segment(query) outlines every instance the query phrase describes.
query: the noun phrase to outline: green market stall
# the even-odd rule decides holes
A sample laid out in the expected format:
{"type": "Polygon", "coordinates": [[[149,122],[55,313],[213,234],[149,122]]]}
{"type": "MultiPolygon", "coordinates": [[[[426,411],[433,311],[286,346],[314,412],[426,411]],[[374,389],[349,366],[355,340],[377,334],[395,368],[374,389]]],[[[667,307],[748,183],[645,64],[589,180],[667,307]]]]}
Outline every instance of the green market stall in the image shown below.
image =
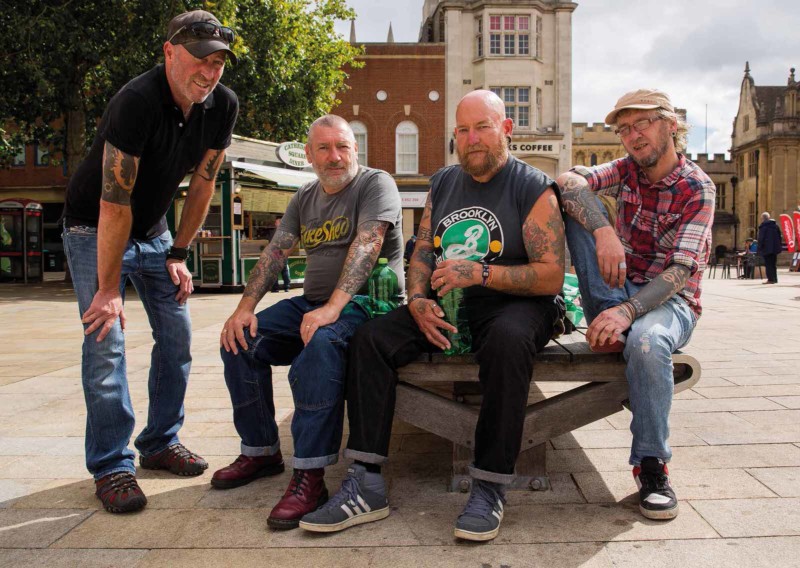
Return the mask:
{"type": "MultiPolygon", "coordinates": [[[[218,175],[217,188],[204,224],[193,242],[187,264],[193,275],[195,289],[239,292],[247,284],[247,277],[274,233],[275,219],[284,213],[289,201],[299,187],[317,178],[313,172],[240,161],[225,162],[218,175]]],[[[306,266],[305,252],[301,249],[289,258],[288,263],[292,284],[302,285],[306,266]]],[[[168,217],[173,234],[179,222],[188,189],[188,178],[182,185],[168,217]]]]}

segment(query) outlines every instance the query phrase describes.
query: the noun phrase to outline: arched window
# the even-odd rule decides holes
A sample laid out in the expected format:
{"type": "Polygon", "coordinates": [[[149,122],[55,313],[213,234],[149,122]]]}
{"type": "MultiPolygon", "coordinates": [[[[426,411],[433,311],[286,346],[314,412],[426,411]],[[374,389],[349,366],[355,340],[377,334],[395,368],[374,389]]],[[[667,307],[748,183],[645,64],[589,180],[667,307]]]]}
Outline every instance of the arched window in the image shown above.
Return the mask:
{"type": "Polygon", "coordinates": [[[368,155],[367,151],[368,147],[368,137],[366,125],[359,121],[351,121],[350,125],[353,131],[358,148],[358,153],[357,158],[360,165],[364,166],[368,165],[367,161],[368,155]]]}
{"type": "Polygon", "coordinates": [[[418,174],[418,128],[412,121],[403,121],[396,127],[396,174],[418,174]]]}
{"type": "Polygon", "coordinates": [[[576,153],[576,157],[575,161],[577,165],[586,165],[585,162],[585,155],[584,153],[580,151],[576,153]]]}
{"type": "Polygon", "coordinates": [[[590,165],[592,166],[596,166],[598,162],[597,154],[593,153],[591,155],[590,161],[590,165]]]}

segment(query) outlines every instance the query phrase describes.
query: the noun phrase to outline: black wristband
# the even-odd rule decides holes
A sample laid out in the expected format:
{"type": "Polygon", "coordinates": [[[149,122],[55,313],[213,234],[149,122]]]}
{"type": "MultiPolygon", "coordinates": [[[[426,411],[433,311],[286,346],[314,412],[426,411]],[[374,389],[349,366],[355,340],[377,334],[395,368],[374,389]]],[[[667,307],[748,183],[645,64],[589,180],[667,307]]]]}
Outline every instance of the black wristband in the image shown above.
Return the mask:
{"type": "Polygon", "coordinates": [[[189,255],[189,248],[184,248],[172,246],[169,250],[167,254],[167,259],[173,259],[182,261],[186,261],[189,255]]]}
{"type": "Polygon", "coordinates": [[[427,299],[427,294],[417,293],[409,297],[407,301],[407,305],[410,305],[414,300],[422,298],[423,299],[427,299]]]}
{"type": "Polygon", "coordinates": [[[489,266],[485,261],[481,261],[482,269],[482,281],[481,286],[485,287],[487,286],[490,274],[490,270],[489,266]]]}

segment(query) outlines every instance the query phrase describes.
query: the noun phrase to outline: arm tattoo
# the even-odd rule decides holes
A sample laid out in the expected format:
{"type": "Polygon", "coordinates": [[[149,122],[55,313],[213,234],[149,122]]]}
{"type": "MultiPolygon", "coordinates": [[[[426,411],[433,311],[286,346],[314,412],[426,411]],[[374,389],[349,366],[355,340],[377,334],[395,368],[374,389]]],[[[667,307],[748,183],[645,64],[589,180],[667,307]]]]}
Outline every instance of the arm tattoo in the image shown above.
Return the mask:
{"type": "Polygon", "coordinates": [[[211,156],[201,171],[197,171],[199,176],[208,181],[213,181],[215,180],[225,152],[224,150],[217,150],[211,156]]]}
{"type": "Polygon", "coordinates": [[[658,307],[667,301],[685,287],[690,275],[690,271],[688,267],[682,265],[672,264],[659,275],[653,279],[636,294],[626,302],[632,306],[635,319],[658,307]]]}
{"type": "Polygon", "coordinates": [[[289,253],[300,239],[296,236],[279,228],[264,251],[255,267],[251,270],[243,296],[255,298],[256,304],[273,286],[282,270],[289,253]]]}
{"type": "Polygon", "coordinates": [[[435,261],[433,239],[433,234],[430,227],[431,217],[431,200],[429,192],[419,227],[415,249],[410,260],[406,276],[406,284],[408,297],[418,293],[428,295],[430,291],[430,278],[435,266],[435,261]]]}
{"type": "Polygon", "coordinates": [[[355,295],[368,279],[382,248],[384,236],[390,223],[382,221],[370,221],[359,224],[355,239],[349,249],[338,283],[337,288],[350,295],[355,295]]]}
{"type": "Polygon", "coordinates": [[[596,229],[610,225],[593,195],[586,180],[577,174],[567,175],[562,188],[562,194],[565,211],[591,233],[596,229]]]}
{"type": "Polygon", "coordinates": [[[103,185],[102,200],[124,206],[130,206],[131,193],[136,179],[139,159],[121,151],[106,141],[104,148],[103,175],[103,185]]]}

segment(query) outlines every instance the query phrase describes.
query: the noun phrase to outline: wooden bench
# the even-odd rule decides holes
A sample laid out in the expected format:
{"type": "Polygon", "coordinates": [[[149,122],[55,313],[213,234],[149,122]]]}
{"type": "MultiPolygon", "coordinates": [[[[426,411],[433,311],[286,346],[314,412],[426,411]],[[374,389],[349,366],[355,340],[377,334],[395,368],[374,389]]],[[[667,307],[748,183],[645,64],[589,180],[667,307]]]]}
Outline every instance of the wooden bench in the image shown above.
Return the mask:
{"type": "MultiPolygon", "coordinates": [[[[552,343],[536,356],[524,426],[521,450],[516,466],[516,477],[511,489],[547,490],[550,486],[546,471],[546,444],[548,440],[615,413],[627,405],[628,387],[625,375],[625,363],[620,354],[598,354],[590,351],[586,341],[575,343],[552,343]],[[546,381],[579,382],[578,386],[546,398],[538,385],[546,381]]],[[[467,492],[471,486],[467,468],[473,459],[474,434],[480,400],[480,386],[478,382],[478,368],[473,355],[448,357],[442,354],[430,354],[399,370],[395,416],[403,421],[453,442],[453,466],[450,490],[467,492]]],[[[673,355],[675,386],[675,393],[691,388],[700,379],[700,364],[692,357],[679,352],[673,355]]]]}

